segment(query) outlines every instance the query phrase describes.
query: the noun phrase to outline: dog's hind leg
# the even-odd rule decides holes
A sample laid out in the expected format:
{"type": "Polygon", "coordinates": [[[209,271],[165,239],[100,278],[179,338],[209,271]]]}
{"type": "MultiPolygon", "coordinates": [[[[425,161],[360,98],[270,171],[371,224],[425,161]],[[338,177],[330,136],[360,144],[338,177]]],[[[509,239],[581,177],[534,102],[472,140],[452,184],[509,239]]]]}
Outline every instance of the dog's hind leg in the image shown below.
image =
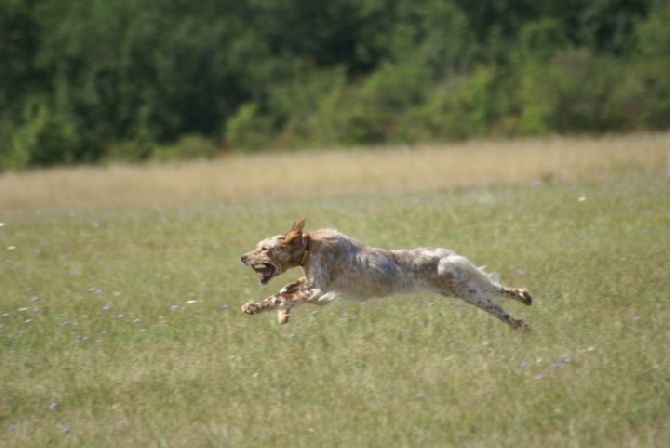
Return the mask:
{"type": "Polygon", "coordinates": [[[517,319],[511,316],[501,307],[497,304],[493,302],[480,291],[473,291],[464,296],[458,296],[467,302],[474,305],[488,313],[493,315],[502,321],[508,324],[512,329],[526,330],[530,330],[530,325],[520,319],[517,319]]]}
{"type": "MultiPolygon", "coordinates": [[[[490,300],[493,294],[502,294],[511,296],[516,291],[500,287],[491,278],[465,258],[460,256],[451,256],[441,261],[438,267],[439,276],[434,283],[443,295],[460,298],[496,317],[514,329],[529,330],[530,326],[522,320],[511,317],[502,307],[490,300]]],[[[512,296],[518,300],[530,305],[530,295],[526,292],[528,303],[516,295],[512,296]]]]}
{"type": "Polygon", "coordinates": [[[522,303],[526,305],[532,305],[532,297],[529,292],[525,289],[519,288],[510,288],[499,286],[493,291],[498,295],[513,299],[522,303]]]}

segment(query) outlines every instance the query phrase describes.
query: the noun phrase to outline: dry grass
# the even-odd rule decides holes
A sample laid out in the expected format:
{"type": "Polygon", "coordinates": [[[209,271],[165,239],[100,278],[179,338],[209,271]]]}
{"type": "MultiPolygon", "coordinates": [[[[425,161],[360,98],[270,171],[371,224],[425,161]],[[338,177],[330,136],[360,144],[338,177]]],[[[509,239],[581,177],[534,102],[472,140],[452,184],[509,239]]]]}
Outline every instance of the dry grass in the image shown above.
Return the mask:
{"type": "Polygon", "coordinates": [[[93,209],[140,206],[158,206],[271,198],[299,198],[403,190],[427,190],[452,186],[495,185],[525,182],[571,181],[624,172],[670,169],[670,134],[642,134],[624,137],[554,139],[500,143],[470,143],[454,145],[388,148],[223,158],[213,161],[199,161],[172,164],[120,165],[98,168],[56,169],[44,172],[6,173],[0,176],[0,205],[4,210],[67,209],[93,209]]]}
{"type": "Polygon", "coordinates": [[[670,447],[670,311],[667,305],[670,179],[667,172],[668,134],[594,140],[576,139],[496,145],[486,144],[228,159],[161,166],[92,168],[1,175],[0,187],[0,446],[164,447],[237,446],[421,446],[670,447]],[[357,304],[339,302],[323,308],[297,307],[290,325],[278,328],[272,315],[248,317],[238,310],[242,302],[263,297],[298,273],[288,273],[264,288],[238,258],[262,236],[282,231],[298,216],[308,217],[308,227],[333,226],[377,247],[441,246],[453,249],[499,273],[506,285],[529,288],[536,300],[531,308],[500,299],[509,312],[534,324],[533,333],[517,333],[474,307],[434,296],[410,295],[357,304]]]}

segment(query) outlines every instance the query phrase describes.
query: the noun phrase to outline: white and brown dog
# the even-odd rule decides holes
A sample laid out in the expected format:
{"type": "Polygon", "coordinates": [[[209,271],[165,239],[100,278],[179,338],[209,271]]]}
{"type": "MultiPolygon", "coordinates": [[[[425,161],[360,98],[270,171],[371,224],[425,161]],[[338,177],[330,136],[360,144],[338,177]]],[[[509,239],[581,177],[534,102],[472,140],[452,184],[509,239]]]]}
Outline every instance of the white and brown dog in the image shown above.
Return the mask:
{"type": "Polygon", "coordinates": [[[504,296],[530,306],[533,300],[527,290],[506,288],[500,285],[466,258],[446,249],[385,250],[373,248],[332,229],[303,232],[305,219],[295,223],[285,234],[264,239],[257,244],[256,249],[240,257],[243,264],[252,266],[255,272],[260,274],[260,284],[266,284],[273,278],[294,267],[301,267],[304,275],[259,303],[249,302],[242,306],[242,312],[252,315],[277,309],[279,324],[288,322],[290,310],[293,306],[305,303],[324,304],[336,298],[361,299],[386,296],[392,293],[408,292],[426,290],[446,296],[460,298],[495,316],[515,329],[530,329],[529,325],[522,320],[513,318],[498,305],[490,300],[494,296],[504,296]]]}

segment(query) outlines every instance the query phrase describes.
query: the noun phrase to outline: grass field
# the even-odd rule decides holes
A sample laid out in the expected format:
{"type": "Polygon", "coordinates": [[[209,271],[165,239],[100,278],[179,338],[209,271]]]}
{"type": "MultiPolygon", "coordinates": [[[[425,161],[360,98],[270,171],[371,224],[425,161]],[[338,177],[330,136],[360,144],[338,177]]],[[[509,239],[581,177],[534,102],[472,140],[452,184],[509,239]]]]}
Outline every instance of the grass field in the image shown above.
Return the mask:
{"type": "Polygon", "coordinates": [[[670,310],[668,306],[670,243],[670,134],[595,139],[566,139],[498,144],[478,143],[451,146],[265,156],[165,165],[69,169],[0,175],[0,446],[170,447],[233,446],[394,446],[670,447],[670,310]],[[500,274],[503,284],[530,289],[536,300],[531,308],[500,298],[506,311],[533,324],[532,333],[510,331],[504,324],[463,302],[427,295],[408,295],[360,303],[341,302],[325,307],[297,308],[289,325],[277,327],[274,315],[246,316],[238,308],[250,298],[261,299],[299,274],[291,271],[263,288],[238,258],[262,237],[286,230],[294,219],[305,216],[308,228],[334,227],[377,247],[437,246],[450,248],[500,274]]]}

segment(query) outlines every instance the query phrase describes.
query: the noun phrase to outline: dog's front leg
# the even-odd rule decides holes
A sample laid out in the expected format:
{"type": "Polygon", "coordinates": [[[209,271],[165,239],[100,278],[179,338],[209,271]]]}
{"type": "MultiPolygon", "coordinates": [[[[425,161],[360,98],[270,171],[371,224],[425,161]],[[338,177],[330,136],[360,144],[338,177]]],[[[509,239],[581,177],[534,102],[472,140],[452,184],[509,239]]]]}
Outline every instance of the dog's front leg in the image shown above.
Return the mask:
{"type": "Polygon", "coordinates": [[[290,312],[290,308],[296,305],[308,302],[320,294],[320,290],[316,289],[294,289],[293,291],[287,292],[281,292],[271,296],[258,303],[253,302],[249,302],[243,305],[241,309],[244,313],[252,315],[261,313],[267,311],[278,309],[278,320],[280,324],[285,324],[288,320],[290,312]]]}
{"type": "MultiPolygon", "coordinates": [[[[293,282],[285,286],[280,290],[280,294],[293,293],[299,289],[304,288],[307,282],[307,279],[304,275],[293,282]]],[[[280,326],[289,322],[290,314],[291,307],[281,308],[277,311],[277,319],[280,326]]]]}
{"type": "Polygon", "coordinates": [[[304,275],[291,283],[283,287],[280,291],[280,293],[290,293],[294,292],[299,289],[303,289],[304,288],[307,281],[307,279],[304,275]]]}

